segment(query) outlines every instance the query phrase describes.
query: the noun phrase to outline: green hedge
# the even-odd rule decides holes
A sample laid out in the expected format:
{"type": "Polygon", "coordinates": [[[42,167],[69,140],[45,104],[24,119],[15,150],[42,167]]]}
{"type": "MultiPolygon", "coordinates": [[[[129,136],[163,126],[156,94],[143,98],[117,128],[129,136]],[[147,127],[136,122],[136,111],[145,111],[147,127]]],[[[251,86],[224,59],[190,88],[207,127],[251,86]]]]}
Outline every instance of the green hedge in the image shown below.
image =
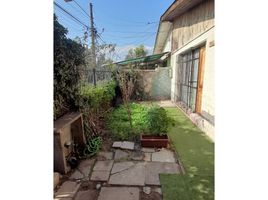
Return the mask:
{"type": "Polygon", "coordinates": [[[95,134],[99,135],[101,133],[102,129],[103,119],[111,107],[111,103],[113,99],[115,96],[115,89],[116,85],[115,81],[111,81],[111,82],[101,85],[99,85],[95,87],[93,85],[85,84],[81,85],[79,91],[79,98],[77,98],[77,106],[78,106],[81,113],[83,113],[85,129],[86,134],[89,135],[95,134]]]}

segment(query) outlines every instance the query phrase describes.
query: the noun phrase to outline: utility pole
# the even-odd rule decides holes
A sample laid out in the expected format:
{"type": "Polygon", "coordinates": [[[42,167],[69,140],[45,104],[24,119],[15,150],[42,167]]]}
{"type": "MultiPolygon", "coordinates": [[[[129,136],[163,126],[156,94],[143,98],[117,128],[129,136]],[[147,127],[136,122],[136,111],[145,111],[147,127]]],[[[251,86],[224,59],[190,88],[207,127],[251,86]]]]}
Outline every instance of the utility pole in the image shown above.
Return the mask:
{"type": "Polygon", "coordinates": [[[96,85],[96,60],[95,45],[95,32],[93,18],[93,13],[92,9],[93,7],[91,2],[90,5],[90,21],[91,37],[91,44],[92,42],[91,49],[92,54],[93,66],[93,81],[95,87],[96,85]]]}

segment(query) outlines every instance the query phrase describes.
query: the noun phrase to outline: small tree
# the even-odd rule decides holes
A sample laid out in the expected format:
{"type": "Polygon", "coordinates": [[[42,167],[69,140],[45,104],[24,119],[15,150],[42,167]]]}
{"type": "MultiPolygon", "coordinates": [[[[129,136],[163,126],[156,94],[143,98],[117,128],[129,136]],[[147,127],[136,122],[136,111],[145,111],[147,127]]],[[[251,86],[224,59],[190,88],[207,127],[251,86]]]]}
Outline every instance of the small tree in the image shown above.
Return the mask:
{"type": "Polygon", "coordinates": [[[136,80],[136,71],[135,71],[132,69],[125,69],[121,70],[118,70],[117,74],[117,78],[122,95],[123,102],[127,112],[130,124],[131,130],[133,126],[132,124],[131,111],[129,106],[130,98],[133,92],[136,80]]]}
{"type": "Polygon", "coordinates": [[[140,45],[137,47],[133,49],[131,49],[129,50],[127,55],[126,58],[127,59],[142,57],[146,56],[148,53],[148,52],[145,48],[143,44],[141,45],[140,45]]]}

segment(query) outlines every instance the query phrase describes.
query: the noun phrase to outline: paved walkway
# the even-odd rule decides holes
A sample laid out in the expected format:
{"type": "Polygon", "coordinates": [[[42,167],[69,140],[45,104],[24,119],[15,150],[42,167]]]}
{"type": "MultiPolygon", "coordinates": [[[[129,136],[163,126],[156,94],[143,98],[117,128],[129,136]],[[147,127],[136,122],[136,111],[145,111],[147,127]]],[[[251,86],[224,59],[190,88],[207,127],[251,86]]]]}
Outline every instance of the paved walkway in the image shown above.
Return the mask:
{"type": "Polygon", "coordinates": [[[166,149],[136,148],[134,150],[135,145],[131,142],[116,142],[110,152],[99,152],[96,159],[86,160],[82,161],[76,170],[71,175],[68,180],[61,185],[55,194],[54,200],[125,200],[142,200],[144,195],[157,195],[160,197],[158,198],[153,197],[152,199],[162,199],[161,185],[159,179],[159,174],[162,173],[176,174],[181,173],[181,169],[177,161],[173,151],[166,149]]]}

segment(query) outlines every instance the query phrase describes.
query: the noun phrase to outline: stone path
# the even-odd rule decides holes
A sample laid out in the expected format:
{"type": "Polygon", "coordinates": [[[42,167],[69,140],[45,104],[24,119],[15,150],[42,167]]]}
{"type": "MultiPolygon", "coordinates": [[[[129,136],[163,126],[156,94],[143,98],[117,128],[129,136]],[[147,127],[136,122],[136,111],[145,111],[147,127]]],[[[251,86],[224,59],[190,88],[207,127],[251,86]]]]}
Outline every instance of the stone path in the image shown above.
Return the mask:
{"type": "Polygon", "coordinates": [[[139,200],[139,195],[140,191],[139,188],[129,187],[103,187],[100,192],[100,194],[98,198],[98,200],[139,200]]]}
{"type": "Polygon", "coordinates": [[[75,200],[137,200],[142,200],[144,195],[148,195],[155,192],[160,196],[162,193],[159,178],[159,174],[164,173],[180,173],[180,167],[173,152],[167,149],[142,148],[137,150],[133,142],[116,142],[113,144],[114,148],[109,152],[99,152],[95,159],[87,160],[82,161],[76,170],[71,175],[68,181],[64,182],[54,196],[55,196],[54,200],[66,200],[70,199],[75,200]],[[92,187],[84,188],[80,185],[84,183],[91,183],[92,187]]]}

